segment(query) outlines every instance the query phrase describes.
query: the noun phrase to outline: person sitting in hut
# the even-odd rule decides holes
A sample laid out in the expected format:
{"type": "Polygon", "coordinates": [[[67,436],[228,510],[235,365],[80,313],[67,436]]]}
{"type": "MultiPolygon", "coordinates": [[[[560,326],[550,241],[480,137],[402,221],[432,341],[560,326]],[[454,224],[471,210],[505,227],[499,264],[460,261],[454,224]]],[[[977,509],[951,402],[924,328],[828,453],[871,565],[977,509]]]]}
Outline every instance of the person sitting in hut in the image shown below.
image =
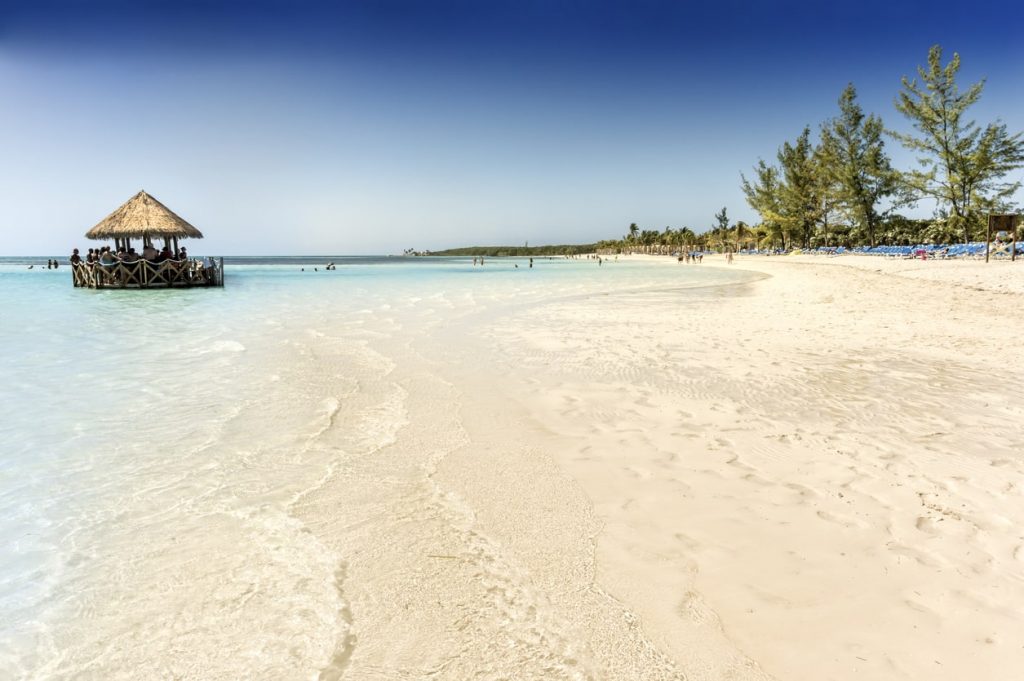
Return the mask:
{"type": "Polygon", "coordinates": [[[110,282],[114,282],[118,279],[115,267],[119,261],[109,247],[104,247],[100,248],[96,262],[101,266],[104,277],[110,282]]]}
{"type": "Polygon", "coordinates": [[[183,247],[175,253],[176,267],[179,271],[183,273],[186,279],[191,279],[192,271],[191,264],[190,264],[186,248],[183,247]]]}
{"type": "MultiPolygon", "coordinates": [[[[81,263],[82,259],[79,254],[79,249],[75,248],[74,247],[73,252],[69,258],[70,263],[73,265],[81,263]]],[[[90,251],[91,254],[91,248],[90,251]]]]}
{"type": "Polygon", "coordinates": [[[135,263],[139,261],[139,257],[134,248],[129,248],[127,253],[121,258],[123,262],[130,263],[135,263]]]}
{"type": "Polygon", "coordinates": [[[156,261],[159,255],[159,252],[151,243],[147,243],[144,248],[142,255],[145,260],[152,262],[156,261]]]}
{"type": "Polygon", "coordinates": [[[173,255],[169,247],[170,246],[165,246],[161,251],[157,258],[156,262],[162,262],[173,259],[173,255]]]}

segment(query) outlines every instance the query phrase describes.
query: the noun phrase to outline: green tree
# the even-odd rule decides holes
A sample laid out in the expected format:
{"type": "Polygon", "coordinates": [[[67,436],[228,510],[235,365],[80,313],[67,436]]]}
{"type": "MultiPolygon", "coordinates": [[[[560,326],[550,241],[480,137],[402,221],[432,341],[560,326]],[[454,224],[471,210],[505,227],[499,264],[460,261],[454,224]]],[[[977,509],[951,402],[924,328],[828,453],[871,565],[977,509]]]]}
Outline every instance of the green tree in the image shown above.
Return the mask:
{"type": "Polygon", "coordinates": [[[746,240],[750,235],[750,230],[744,221],[738,221],[735,226],[735,239],[736,243],[735,245],[736,251],[741,251],[746,240]]]}
{"type": "Polygon", "coordinates": [[[810,140],[810,127],[806,126],[793,144],[786,142],[777,154],[782,171],[783,180],[779,193],[782,222],[790,231],[799,235],[803,247],[809,247],[819,213],[818,180],[814,155],[814,148],[810,140]]]}
{"type": "Polygon", "coordinates": [[[629,226],[628,231],[624,238],[627,248],[631,249],[635,247],[637,243],[640,229],[636,223],[631,223],[629,226]]]}
{"type": "Polygon", "coordinates": [[[823,127],[819,144],[814,151],[813,158],[818,206],[817,216],[821,234],[821,243],[826,246],[830,245],[835,234],[836,224],[840,217],[841,208],[840,185],[836,179],[832,169],[835,162],[835,152],[832,139],[828,137],[823,127]]]}
{"type": "Polygon", "coordinates": [[[671,248],[674,242],[675,237],[675,233],[670,226],[666,226],[663,231],[660,238],[661,252],[664,253],[668,252],[671,248]]]}
{"type": "Polygon", "coordinates": [[[1024,144],[1019,133],[1011,136],[1002,122],[991,123],[983,128],[965,117],[967,110],[980,99],[985,83],[984,79],[961,91],[956,81],[961,59],[956,52],[948,65],[942,66],[942,48],[936,44],[929,51],[927,68],[918,67],[918,79],[902,78],[902,88],[894,106],[909,120],[918,134],[891,133],[907,148],[919,153],[920,169],[904,173],[903,180],[915,196],[932,198],[938,202],[939,212],[953,230],[962,230],[965,243],[980,229],[984,212],[1007,201],[1020,186],[1020,182],[1006,181],[1006,174],[1024,165],[1024,144]]]}
{"type": "Polygon", "coordinates": [[[696,234],[691,228],[684,226],[678,230],[680,241],[683,245],[692,246],[696,241],[696,234]]]}
{"type": "Polygon", "coordinates": [[[774,243],[776,238],[780,239],[782,248],[786,247],[785,232],[782,227],[781,204],[781,188],[780,173],[777,167],[767,164],[762,158],[754,168],[755,176],[753,181],[749,180],[741,173],[742,186],[748,205],[760,215],[765,233],[765,238],[769,238],[774,243]]]}
{"type": "Polygon", "coordinates": [[[851,83],[843,91],[838,101],[840,110],[839,116],[828,121],[822,127],[819,157],[822,168],[823,191],[827,195],[831,187],[839,204],[850,220],[860,228],[871,246],[875,245],[877,231],[888,213],[906,202],[899,173],[893,169],[884,148],[884,125],[877,115],[865,115],[856,100],[856,90],[851,83]]]}
{"type": "Polygon", "coordinates": [[[658,241],[660,234],[657,230],[645,230],[640,231],[639,240],[644,249],[644,253],[650,253],[652,248],[658,241]]]}
{"type": "Polygon", "coordinates": [[[714,229],[716,238],[719,243],[724,245],[729,227],[729,221],[726,207],[723,207],[720,212],[715,214],[715,224],[714,229]]]}

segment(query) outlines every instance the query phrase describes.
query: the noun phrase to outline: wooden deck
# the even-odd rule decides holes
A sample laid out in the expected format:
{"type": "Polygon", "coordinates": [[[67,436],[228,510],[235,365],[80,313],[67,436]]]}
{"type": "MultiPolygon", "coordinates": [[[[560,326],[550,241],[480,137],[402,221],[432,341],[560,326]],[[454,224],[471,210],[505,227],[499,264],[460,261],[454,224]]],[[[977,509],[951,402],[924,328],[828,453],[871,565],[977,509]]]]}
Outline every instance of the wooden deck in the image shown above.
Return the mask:
{"type": "Polygon", "coordinates": [[[102,289],[153,289],[211,287],[224,287],[223,258],[208,258],[209,266],[204,266],[194,261],[180,261],[168,260],[158,263],[142,260],[132,263],[121,262],[109,265],[104,265],[97,263],[82,263],[72,264],[73,283],[74,287],[102,289]]]}

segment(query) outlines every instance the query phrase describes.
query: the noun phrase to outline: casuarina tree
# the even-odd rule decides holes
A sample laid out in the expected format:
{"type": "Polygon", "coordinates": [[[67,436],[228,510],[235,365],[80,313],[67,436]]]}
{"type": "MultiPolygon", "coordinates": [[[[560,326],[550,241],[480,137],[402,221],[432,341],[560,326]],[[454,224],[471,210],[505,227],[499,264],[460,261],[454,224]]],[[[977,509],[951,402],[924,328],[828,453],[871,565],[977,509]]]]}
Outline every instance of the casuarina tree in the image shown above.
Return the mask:
{"type": "Polygon", "coordinates": [[[941,46],[935,45],[929,51],[927,68],[918,67],[918,79],[902,78],[902,87],[895,106],[911,123],[917,133],[892,133],[904,146],[918,154],[920,168],[903,174],[905,184],[918,197],[934,199],[950,230],[961,233],[966,242],[980,231],[985,211],[1003,208],[1006,202],[1020,186],[1020,182],[1007,180],[1008,173],[1024,165],[1024,144],[1019,133],[1011,135],[1003,123],[997,122],[981,127],[966,115],[969,108],[979,100],[985,84],[983,80],[961,91],[956,81],[961,59],[955,52],[951,61],[943,67],[941,46]]]}
{"type": "Polygon", "coordinates": [[[876,242],[876,233],[888,213],[896,207],[905,203],[899,173],[893,169],[884,149],[884,127],[881,119],[875,115],[865,115],[858,103],[854,86],[849,84],[839,98],[840,115],[822,125],[820,149],[823,173],[830,186],[834,187],[839,204],[850,221],[858,226],[872,247],[876,242]]]}

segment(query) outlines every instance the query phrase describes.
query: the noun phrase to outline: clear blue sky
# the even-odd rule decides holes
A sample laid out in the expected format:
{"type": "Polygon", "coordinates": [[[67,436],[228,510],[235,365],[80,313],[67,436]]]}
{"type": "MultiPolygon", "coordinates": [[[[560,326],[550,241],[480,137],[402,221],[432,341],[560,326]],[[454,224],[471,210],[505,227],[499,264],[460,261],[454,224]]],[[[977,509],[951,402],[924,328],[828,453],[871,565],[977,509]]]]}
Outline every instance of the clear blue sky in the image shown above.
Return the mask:
{"type": "MultiPolygon", "coordinates": [[[[902,75],[912,75],[934,43],[961,54],[963,83],[988,78],[985,95],[973,113],[981,123],[1000,118],[1014,131],[1024,130],[1024,53],[1018,41],[1024,2],[865,1],[838,7],[822,2],[594,2],[550,0],[404,1],[368,0],[327,7],[305,2],[36,2],[0,5],[0,254],[48,254],[88,245],[81,234],[140,189],[145,189],[204,231],[208,239],[189,250],[224,254],[375,253],[466,245],[581,242],[622,235],[631,221],[647,228],[688,226],[702,232],[723,205],[734,219],[756,220],[739,191],[739,174],[802,130],[834,114],[838,95],[847,82],[855,82],[865,109],[881,114],[890,128],[906,128],[892,106],[902,75]]],[[[913,161],[891,141],[892,157],[904,168],[913,161]]]]}

